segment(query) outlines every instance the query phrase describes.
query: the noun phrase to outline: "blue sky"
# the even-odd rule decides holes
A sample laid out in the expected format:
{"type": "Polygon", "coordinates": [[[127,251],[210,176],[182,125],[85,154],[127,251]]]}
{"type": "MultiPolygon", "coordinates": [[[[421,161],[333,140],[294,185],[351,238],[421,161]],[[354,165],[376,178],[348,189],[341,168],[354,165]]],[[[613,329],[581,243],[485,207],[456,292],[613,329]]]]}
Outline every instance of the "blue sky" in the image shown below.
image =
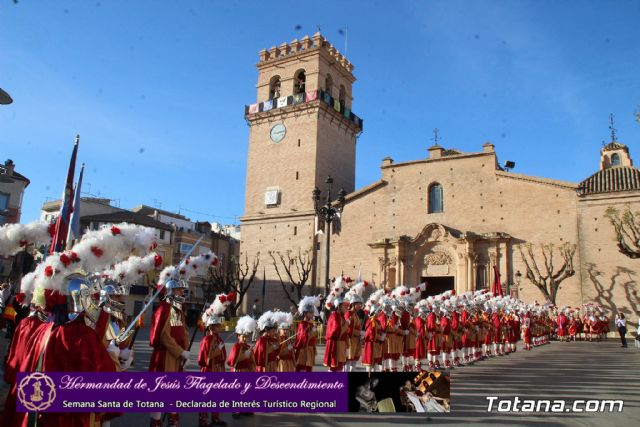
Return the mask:
{"type": "Polygon", "coordinates": [[[515,172],[576,182],[597,171],[601,142],[609,140],[608,115],[613,112],[619,140],[630,146],[631,154],[640,163],[640,127],[634,115],[640,107],[640,4],[636,1],[348,1],[307,2],[293,1],[17,1],[0,1],[0,86],[13,96],[14,104],[0,107],[0,160],[13,159],[19,172],[32,179],[23,202],[23,223],[37,218],[43,201],[61,195],[74,136],[81,134],[79,159],[87,164],[84,192],[115,199],[126,209],[142,203],[180,212],[194,219],[232,223],[243,211],[248,128],[243,118],[244,105],[255,101],[257,51],[316,32],[319,25],[323,34],[344,54],[344,39],[338,29],[348,27],[348,57],[355,66],[354,112],[365,119],[365,130],[357,143],[357,189],[378,179],[380,160],[389,154],[396,162],[424,158],[435,128],[440,128],[441,146],[479,152],[484,141],[494,142],[500,161],[515,160],[515,172]]]}

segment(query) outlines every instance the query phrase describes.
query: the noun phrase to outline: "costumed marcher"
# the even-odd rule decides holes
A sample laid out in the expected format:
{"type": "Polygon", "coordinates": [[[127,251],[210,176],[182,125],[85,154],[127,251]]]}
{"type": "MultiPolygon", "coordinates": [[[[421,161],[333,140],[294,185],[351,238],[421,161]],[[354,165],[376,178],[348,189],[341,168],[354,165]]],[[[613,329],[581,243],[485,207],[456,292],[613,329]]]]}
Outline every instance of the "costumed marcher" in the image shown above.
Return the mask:
{"type": "Polygon", "coordinates": [[[325,352],[323,361],[323,365],[333,372],[342,370],[346,362],[348,341],[349,339],[348,330],[350,322],[344,318],[347,309],[348,303],[343,297],[339,296],[332,299],[332,306],[333,310],[327,322],[325,341],[325,352]]]}
{"type": "Polygon", "coordinates": [[[314,322],[314,317],[319,316],[318,307],[320,302],[318,297],[310,296],[306,296],[299,302],[298,311],[303,317],[298,326],[296,334],[296,340],[294,345],[296,369],[297,372],[311,372],[315,362],[317,338],[316,328],[314,322]]]}
{"type": "Polygon", "coordinates": [[[350,372],[354,369],[362,354],[363,345],[363,341],[365,334],[359,315],[359,313],[363,306],[362,294],[365,288],[369,283],[365,281],[361,281],[356,284],[349,290],[345,296],[345,300],[349,302],[349,307],[344,316],[349,323],[348,330],[349,342],[347,358],[345,369],[350,372]]]}
{"type": "MultiPolygon", "coordinates": [[[[235,299],[235,293],[232,292],[227,295],[223,294],[216,295],[213,303],[203,313],[202,320],[205,330],[205,335],[202,339],[200,345],[200,350],[198,356],[198,363],[201,372],[225,372],[226,350],[224,340],[220,337],[219,332],[222,321],[221,317],[228,307],[235,299]]],[[[220,419],[220,414],[216,412],[211,412],[211,422],[209,422],[209,413],[203,412],[199,412],[199,427],[206,427],[215,425],[220,426],[225,426],[226,422],[220,419]]]]}
{"type": "MultiPolygon", "coordinates": [[[[181,280],[172,279],[166,282],[164,300],[160,303],[153,316],[150,333],[150,345],[153,349],[150,360],[149,372],[182,372],[184,363],[190,359],[190,353],[187,349],[189,345],[189,338],[183,306],[185,300],[184,293],[188,288],[188,284],[181,280]]],[[[151,413],[150,427],[158,427],[162,425],[161,412],[151,413]]],[[[179,418],[178,413],[168,413],[169,426],[178,426],[179,418]]]]}
{"type": "Polygon", "coordinates": [[[296,372],[295,360],[295,356],[293,347],[295,335],[291,335],[291,328],[293,321],[293,316],[291,313],[275,312],[274,315],[275,320],[278,326],[278,335],[279,351],[277,355],[278,364],[277,369],[278,372],[296,372]]]}
{"type": "Polygon", "coordinates": [[[253,350],[249,344],[249,337],[252,336],[257,328],[257,322],[250,316],[242,316],[237,322],[235,330],[237,337],[237,342],[232,346],[227,360],[227,364],[231,369],[232,372],[256,372],[256,365],[253,350]]]}
{"type": "Polygon", "coordinates": [[[256,342],[253,350],[255,358],[257,372],[277,372],[278,368],[278,355],[280,351],[280,343],[276,336],[277,332],[277,325],[273,311],[267,311],[260,316],[257,322],[257,327],[261,334],[259,338],[256,342]]]}

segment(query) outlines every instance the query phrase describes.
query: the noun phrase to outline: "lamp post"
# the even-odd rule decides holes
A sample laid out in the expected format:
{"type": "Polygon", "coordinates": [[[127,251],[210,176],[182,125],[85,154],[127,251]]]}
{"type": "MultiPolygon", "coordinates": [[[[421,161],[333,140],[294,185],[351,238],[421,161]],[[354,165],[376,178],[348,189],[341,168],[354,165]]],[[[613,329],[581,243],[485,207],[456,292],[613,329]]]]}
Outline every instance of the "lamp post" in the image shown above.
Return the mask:
{"type": "Polygon", "coordinates": [[[333,179],[329,175],[325,181],[327,188],[326,196],[322,205],[321,202],[321,190],[317,187],[313,190],[312,195],[314,203],[314,208],[317,215],[325,221],[326,225],[325,269],[325,297],[328,295],[330,278],[329,277],[330,255],[331,224],[342,212],[345,205],[345,199],[346,193],[344,189],[340,189],[338,196],[337,203],[333,203],[331,199],[331,194],[333,179]]]}

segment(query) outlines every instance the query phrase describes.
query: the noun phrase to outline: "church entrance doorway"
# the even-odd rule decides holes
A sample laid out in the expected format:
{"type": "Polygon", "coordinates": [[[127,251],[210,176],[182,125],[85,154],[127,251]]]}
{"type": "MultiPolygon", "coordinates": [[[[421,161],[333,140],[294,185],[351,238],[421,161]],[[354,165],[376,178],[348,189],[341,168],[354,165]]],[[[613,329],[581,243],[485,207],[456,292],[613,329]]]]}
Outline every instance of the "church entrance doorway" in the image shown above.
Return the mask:
{"type": "Polygon", "coordinates": [[[455,288],[455,278],[452,276],[443,276],[441,277],[421,277],[421,283],[426,282],[427,284],[426,290],[422,293],[421,298],[423,299],[429,296],[437,295],[453,289],[455,288]]]}

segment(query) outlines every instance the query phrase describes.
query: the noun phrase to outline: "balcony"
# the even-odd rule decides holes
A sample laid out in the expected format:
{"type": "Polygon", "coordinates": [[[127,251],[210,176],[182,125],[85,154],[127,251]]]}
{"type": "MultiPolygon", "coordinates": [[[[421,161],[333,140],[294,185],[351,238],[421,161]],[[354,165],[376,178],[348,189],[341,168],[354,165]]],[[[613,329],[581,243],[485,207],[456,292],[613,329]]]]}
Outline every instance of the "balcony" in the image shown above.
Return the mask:
{"type": "Polygon", "coordinates": [[[355,114],[339,100],[334,98],[324,91],[320,90],[314,90],[289,96],[286,96],[266,101],[245,106],[245,118],[260,113],[278,109],[293,105],[296,105],[320,100],[331,107],[337,112],[350,121],[361,131],[363,130],[363,120],[355,114]]]}

